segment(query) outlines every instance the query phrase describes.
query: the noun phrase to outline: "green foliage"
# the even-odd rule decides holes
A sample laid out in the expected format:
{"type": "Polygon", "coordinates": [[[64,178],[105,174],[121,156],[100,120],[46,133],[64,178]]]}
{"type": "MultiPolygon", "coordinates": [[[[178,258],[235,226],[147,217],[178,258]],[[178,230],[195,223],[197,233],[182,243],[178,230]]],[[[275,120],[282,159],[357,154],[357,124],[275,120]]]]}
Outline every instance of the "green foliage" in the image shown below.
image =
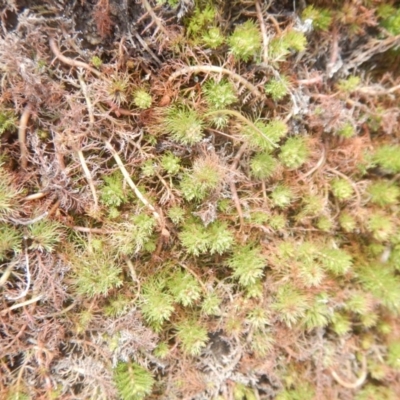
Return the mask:
{"type": "Polygon", "coordinates": [[[237,58],[246,62],[252,58],[258,56],[260,51],[261,51],[262,45],[261,33],[260,32],[257,24],[250,20],[247,20],[246,22],[240,25],[237,25],[233,33],[228,39],[228,43],[231,53],[237,58]]]}
{"type": "Polygon", "coordinates": [[[304,318],[302,318],[302,322],[307,330],[311,330],[317,328],[322,328],[327,326],[331,320],[332,316],[332,311],[328,304],[329,300],[327,294],[323,293],[316,296],[308,309],[306,310],[304,318]]]}
{"type": "Polygon", "coordinates": [[[196,160],[193,165],[193,169],[192,173],[186,173],[183,177],[180,186],[183,195],[186,200],[203,200],[210,192],[218,187],[223,177],[223,170],[213,157],[204,157],[196,160]]]}
{"type": "Polygon", "coordinates": [[[237,101],[237,97],[233,86],[230,82],[226,80],[222,80],[218,82],[214,80],[208,80],[203,87],[203,91],[206,99],[210,107],[216,109],[223,109],[237,101]]]}
{"type": "Polygon", "coordinates": [[[170,175],[176,175],[180,170],[180,162],[181,162],[180,158],[171,153],[167,153],[162,156],[161,163],[162,168],[170,175]]]}
{"type": "Polygon", "coordinates": [[[271,95],[272,99],[276,101],[278,101],[285,97],[288,93],[289,92],[288,87],[288,79],[287,77],[282,75],[278,78],[280,79],[275,78],[271,80],[266,84],[265,89],[266,93],[270,95],[271,95]]]}
{"type": "Polygon", "coordinates": [[[296,169],[305,163],[309,153],[308,147],[305,138],[301,137],[290,137],[286,142],[281,148],[281,151],[279,155],[279,158],[284,165],[288,168],[292,169],[296,169]]]}
{"type": "Polygon", "coordinates": [[[194,220],[191,220],[184,224],[182,231],[179,235],[182,244],[188,253],[197,256],[205,253],[216,254],[221,254],[227,251],[232,247],[234,240],[232,233],[227,228],[226,223],[217,221],[211,224],[207,227],[194,220]]]}
{"type": "Polygon", "coordinates": [[[126,313],[130,304],[130,298],[123,294],[118,294],[117,296],[113,297],[108,300],[108,303],[104,310],[105,314],[105,315],[113,317],[118,317],[126,313]]]}
{"type": "Polygon", "coordinates": [[[239,246],[235,248],[233,254],[229,259],[227,263],[229,267],[233,269],[233,277],[238,280],[241,285],[245,287],[249,287],[257,283],[257,282],[263,275],[263,270],[266,266],[266,261],[262,254],[262,251],[260,247],[251,244],[243,246],[239,246]]]}
{"type": "Polygon", "coordinates": [[[202,312],[207,315],[212,315],[216,316],[220,315],[221,311],[220,309],[221,299],[216,293],[212,292],[207,294],[203,300],[201,308],[202,312]]]}
{"type": "Polygon", "coordinates": [[[123,282],[121,278],[121,268],[115,261],[111,254],[104,251],[95,251],[91,252],[87,251],[81,252],[77,251],[71,264],[72,264],[74,283],[77,293],[91,298],[97,296],[107,296],[109,292],[113,289],[121,286],[123,282]]]}
{"type": "Polygon", "coordinates": [[[349,181],[347,179],[341,178],[334,178],[331,182],[331,189],[334,196],[339,200],[346,200],[352,197],[354,192],[353,188],[349,181]]]}
{"type": "Polygon", "coordinates": [[[242,131],[245,140],[246,140],[250,147],[259,150],[268,152],[273,150],[277,145],[281,138],[283,138],[288,133],[288,128],[285,122],[280,120],[274,120],[266,124],[261,121],[256,121],[255,125],[259,131],[256,131],[252,126],[246,126],[242,131]]]}
{"type": "Polygon", "coordinates": [[[22,239],[22,235],[17,229],[12,226],[7,225],[0,222],[0,261],[6,259],[8,252],[12,251],[15,253],[21,252],[22,239]]]}
{"type": "Polygon", "coordinates": [[[391,343],[388,345],[387,360],[388,365],[398,371],[400,371],[400,341],[396,341],[391,343]]]}
{"type": "Polygon", "coordinates": [[[352,266],[352,256],[345,251],[341,249],[333,249],[325,248],[321,250],[318,253],[320,261],[325,268],[329,271],[336,275],[342,275],[349,271],[352,266]]]}
{"type": "Polygon", "coordinates": [[[340,336],[342,336],[348,333],[352,328],[352,327],[351,321],[348,315],[342,312],[336,312],[333,314],[332,321],[332,328],[335,333],[340,336]]]}
{"type": "Polygon", "coordinates": [[[400,172],[400,145],[382,145],[376,149],[372,156],[372,161],[377,164],[389,173],[393,173],[395,174],[400,172]]]}
{"type": "Polygon", "coordinates": [[[395,35],[400,34],[400,9],[394,7],[388,4],[383,4],[378,7],[378,15],[381,19],[381,24],[390,34],[395,35]]]}
{"type": "Polygon", "coordinates": [[[377,386],[371,383],[367,383],[356,395],[355,400],[396,400],[398,397],[394,391],[389,387],[381,386],[377,386]]]}
{"type": "Polygon", "coordinates": [[[201,295],[201,288],[198,282],[192,275],[185,271],[177,270],[179,271],[175,271],[169,279],[167,284],[168,288],[174,299],[174,301],[179,303],[185,306],[189,306],[193,305],[196,301],[200,299],[201,295]]]}
{"type": "Polygon", "coordinates": [[[194,37],[198,37],[203,32],[207,30],[207,28],[211,28],[214,22],[216,15],[216,9],[208,5],[202,10],[196,7],[191,17],[187,22],[187,32],[188,36],[194,37]]]}
{"type": "Polygon", "coordinates": [[[128,362],[119,362],[114,371],[114,378],[121,400],[142,400],[151,394],[153,386],[155,382],[151,373],[147,370],[136,363],[128,362]]]}
{"type": "Polygon", "coordinates": [[[369,217],[366,223],[367,228],[372,234],[373,238],[379,241],[385,241],[389,239],[391,235],[393,235],[395,231],[395,227],[390,217],[381,212],[373,212],[369,217]]]}
{"type": "Polygon", "coordinates": [[[144,318],[151,326],[155,331],[159,331],[161,328],[164,322],[169,320],[175,308],[173,304],[174,300],[173,296],[167,292],[167,281],[160,277],[155,277],[146,282],[142,289],[142,295],[140,308],[144,318]]]}
{"type": "Polygon", "coordinates": [[[181,343],[182,348],[185,353],[193,356],[197,356],[201,353],[201,349],[205,347],[209,339],[207,331],[204,327],[197,322],[193,320],[186,320],[176,325],[177,332],[177,336],[181,343]]]}
{"type": "Polygon", "coordinates": [[[291,50],[297,51],[301,51],[305,50],[307,44],[307,40],[304,34],[293,30],[285,31],[280,37],[274,37],[270,42],[268,50],[268,54],[271,61],[275,63],[280,61],[284,61],[289,54],[290,56],[291,50]]]}
{"type": "Polygon", "coordinates": [[[246,320],[249,324],[251,326],[256,329],[261,329],[265,327],[269,322],[269,318],[268,318],[266,310],[263,307],[259,306],[255,306],[246,316],[246,320]]]}
{"type": "Polygon", "coordinates": [[[250,163],[251,172],[254,177],[258,179],[266,179],[272,176],[278,167],[278,163],[276,159],[270,154],[266,152],[261,153],[257,153],[251,158],[250,163]]]}
{"type": "Polygon", "coordinates": [[[30,248],[39,250],[40,251],[45,251],[50,252],[54,251],[56,246],[60,243],[64,235],[62,227],[59,223],[51,221],[44,219],[29,226],[30,232],[30,238],[32,239],[32,243],[30,244],[30,248]]]}
{"type": "Polygon", "coordinates": [[[361,78],[357,76],[351,75],[348,78],[340,80],[337,86],[338,86],[339,90],[344,91],[342,92],[350,93],[354,91],[359,85],[361,81],[361,78]]]}
{"type": "Polygon", "coordinates": [[[185,145],[192,145],[201,141],[203,137],[203,129],[204,123],[198,114],[196,110],[183,106],[172,106],[167,111],[162,123],[167,132],[171,134],[172,139],[185,145]]]}
{"type": "Polygon", "coordinates": [[[18,198],[21,192],[16,186],[13,180],[12,176],[8,171],[4,169],[0,159],[0,221],[6,216],[12,215],[15,210],[16,210],[18,202],[18,198]]]}
{"type": "Polygon", "coordinates": [[[287,186],[281,185],[283,184],[278,184],[271,193],[270,196],[274,206],[276,206],[282,208],[288,207],[291,203],[294,197],[292,190],[287,186]]]}
{"type": "Polygon", "coordinates": [[[168,216],[172,221],[173,223],[177,225],[183,222],[185,218],[185,211],[183,208],[176,206],[172,207],[168,210],[168,216]]]}
{"type": "Polygon", "coordinates": [[[110,242],[118,255],[130,255],[138,252],[144,248],[147,243],[151,240],[151,236],[157,223],[154,218],[143,213],[131,217],[130,221],[118,224],[115,224],[111,226],[115,231],[110,237],[110,242]]]}
{"type": "Polygon", "coordinates": [[[102,59],[97,56],[93,56],[90,61],[91,61],[91,63],[95,68],[99,69],[103,64],[102,59]]]}
{"type": "Polygon", "coordinates": [[[396,204],[400,196],[400,188],[396,185],[388,181],[382,180],[374,182],[368,187],[368,193],[371,198],[371,202],[378,205],[382,207],[389,205],[396,204]]]}
{"type": "Polygon", "coordinates": [[[0,136],[7,131],[8,131],[12,133],[16,131],[18,125],[18,121],[17,118],[11,111],[7,110],[1,110],[0,108],[0,136]]]}
{"type": "Polygon", "coordinates": [[[201,40],[204,45],[212,49],[216,49],[220,46],[225,42],[225,39],[220,30],[218,27],[212,27],[206,32],[202,35],[201,40]]]}
{"type": "Polygon", "coordinates": [[[234,386],[233,392],[234,400],[256,400],[257,398],[254,392],[254,389],[248,387],[241,383],[237,382],[236,382],[234,386]]]}
{"type": "Polygon", "coordinates": [[[387,308],[392,312],[396,314],[400,312],[400,278],[394,275],[390,269],[385,264],[371,264],[360,267],[357,272],[358,278],[365,290],[369,292],[387,308]]]}
{"type": "Polygon", "coordinates": [[[356,132],[352,124],[348,122],[346,123],[345,123],[341,126],[338,129],[336,133],[340,136],[344,138],[350,138],[354,136],[356,132]]]}
{"type": "Polygon", "coordinates": [[[138,108],[142,109],[146,109],[151,107],[152,103],[152,97],[146,90],[142,89],[139,89],[134,92],[133,97],[133,102],[138,108]]]}
{"type": "Polygon", "coordinates": [[[309,19],[312,20],[313,27],[318,30],[322,30],[324,31],[328,30],[331,24],[332,20],[331,12],[329,10],[313,7],[315,6],[311,5],[305,8],[302,13],[302,19],[305,20],[309,19]]]}
{"type": "Polygon", "coordinates": [[[342,212],[339,217],[339,221],[340,225],[345,232],[351,232],[355,230],[357,225],[355,220],[353,216],[346,212],[342,212]]]}
{"type": "Polygon", "coordinates": [[[128,197],[124,189],[123,184],[124,179],[121,173],[118,171],[109,176],[103,178],[105,182],[100,191],[100,199],[103,204],[114,207],[118,207],[128,201],[128,197]]]}
{"type": "Polygon", "coordinates": [[[307,309],[309,309],[309,303],[306,296],[291,284],[288,283],[281,286],[278,289],[274,303],[270,306],[278,313],[277,317],[289,327],[291,327],[296,324],[305,317],[307,309]]]}
{"type": "Polygon", "coordinates": [[[314,399],[315,397],[315,390],[310,384],[306,383],[300,383],[293,389],[287,389],[282,392],[280,392],[276,398],[276,400],[305,400],[314,399]]]}

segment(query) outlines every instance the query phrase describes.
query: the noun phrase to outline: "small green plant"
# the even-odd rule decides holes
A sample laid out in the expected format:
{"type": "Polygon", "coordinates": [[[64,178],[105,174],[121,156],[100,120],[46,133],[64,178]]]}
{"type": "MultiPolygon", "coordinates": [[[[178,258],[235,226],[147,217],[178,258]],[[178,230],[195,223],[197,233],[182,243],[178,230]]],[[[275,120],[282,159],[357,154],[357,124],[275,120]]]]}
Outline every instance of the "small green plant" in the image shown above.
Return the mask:
{"type": "Polygon", "coordinates": [[[142,89],[139,89],[134,92],[133,97],[133,101],[134,105],[141,109],[147,109],[151,107],[152,103],[152,97],[146,90],[142,89]]]}
{"type": "Polygon", "coordinates": [[[189,201],[194,199],[197,200],[202,200],[210,193],[218,187],[223,178],[223,168],[218,164],[218,160],[212,156],[208,156],[200,158],[194,161],[192,173],[186,173],[183,177],[180,186],[184,198],[189,201]]]}
{"type": "Polygon", "coordinates": [[[216,9],[209,5],[208,5],[202,10],[196,7],[191,17],[187,22],[187,35],[193,38],[198,38],[202,32],[207,31],[207,28],[211,28],[213,27],[216,15],[216,9]]]}
{"type": "Polygon", "coordinates": [[[285,31],[280,37],[274,37],[270,42],[268,50],[268,54],[271,61],[275,64],[279,62],[285,61],[287,57],[291,54],[291,51],[301,51],[305,50],[307,44],[307,40],[304,34],[293,30],[285,31]]]}
{"type": "Polygon", "coordinates": [[[201,295],[201,289],[198,283],[194,277],[186,271],[182,271],[178,270],[172,274],[168,281],[167,286],[175,301],[185,306],[190,306],[200,299],[201,295]]]}
{"type": "Polygon", "coordinates": [[[353,188],[349,181],[347,179],[341,178],[334,178],[331,182],[331,189],[334,196],[339,200],[347,200],[353,196],[354,192],[353,188]]]}
{"type": "Polygon", "coordinates": [[[210,107],[216,109],[223,109],[237,101],[237,97],[233,86],[230,82],[226,80],[222,80],[218,82],[214,80],[210,80],[205,83],[203,90],[206,99],[210,107]]]}
{"type": "Polygon", "coordinates": [[[204,45],[212,49],[216,49],[222,45],[225,41],[225,38],[218,27],[211,27],[207,32],[202,35],[201,40],[204,45]]]}
{"type": "Polygon", "coordinates": [[[177,225],[183,222],[185,218],[185,211],[183,208],[176,206],[172,207],[168,210],[168,216],[172,221],[173,223],[177,225]]]}
{"type": "Polygon", "coordinates": [[[388,205],[392,205],[396,204],[400,196],[400,188],[394,184],[388,181],[380,180],[373,183],[369,186],[367,191],[371,198],[371,202],[380,206],[383,207],[388,205]]]}
{"type": "Polygon", "coordinates": [[[15,184],[12,176],[8,171],[4,169],[0,159],[0,220],[4,219],[4,217],[11,215],[16,211],[18,204],[18,199],[22,191],[18,189],[15,184]]]}
{"type": "Polygon", "coordinates": [[[230,48],[230,52],[237,58],[246,62],[253,58],[258,56],[262,46],[261,34],[257,25],[253,21],[249,20],[244,23],[237,26],[232,34],[228,39],[228,44],[230,48]]]}
{"type": "Polygon", "coordinates": [[[381,25],[388,30],[387,31],[393,35],[398,35],[400,32],[400,9],[396,8],[389,4],[383,4],[378,7],[378,15],[381,19],[381,25]]]}
{"type": "Polygon", "coordinates": [[[288,207],[291,203],[294,197],[292,190],[287,186],[280,184],[278,184],[275,188],[270,195],[273,205],[282,208],[288,207]]]}
{"type": "Polygon", "coordinates": [[[272,309],[276,311],[279,319],[283,322],[289,327],[291,327],[296,324],[305,317],[307,309],[309,309],[309,303],[306,296],[291,284],[286,284],[279,287],[277,292],[275,302],[271,305],[272,309]]]}
{"type": "Polygon", "coordinates": [[[0,137],[5,131],[15,132],[18,125],[18,121],[17,118],[11,111],[7,110],[0,110],[0,137]]]}
{"type": "Polygon", "coordinates": [[[281,151],[279,155],[279,158],[284,165],[288,168],[292,169],[296,169],[305,163],[309,153],[308,147],[305,138],[301,137],[290,137],[286,142],[281,148],[281,151]]]}
{"type": "Polygon", "coordinates": [[[142,289],[142,295],[140,308],[145,320],[156,332],[160,330],[164,322],[169,320],[175,308],[174,305],[174,298],[167,290],[167,281],[162,277],[153,277],[147,282],[145,284],[142,289]]]}
{"type": "Polygon", "coordinates": [[[330,11],[325,9],[317,8],[312,5],[305,7],[302,13],[302,19],[307,21],[307,19],[311,20],[314,28],[318,30],[322,30],[324,31],[328,30],[330,26],[332,21],[332,17],[330,11]]]}
{"type": "Polygon", "coordinates": [[[8,253],[11,251],[18,254],[21,250],[22,244],[22,236],[20,232],[15,228],[11,226],[4,224],[0,222],[0,261],[6,259],[8,253]]]}
{"type": "Polygon", "coordinates": [[[184,224],[182,231],[179,235],[182,244],[189,253],[197,256],[208,252],[211,254],[221,254],[229,250],[232,246],[234,242],[233,235],[227,228],[226,223],[217,221],[212,223],[206,227],[202,224],[193,220],[192,220],[184,224]]]}
{"type": "Polygon", "coordinates": [[[388,365],[395,369],[395,370],[400,371],[400,341],[395,341],[391,343],[390,343],[388,347],[387,360],[388,365]]]}
{"type": "Polygon", "coordinates": [[[192,145],[201,141],[203,137],[203,133],[204,123],[198,114],[195,110],[184,106],[173,106],[168,109],[165,117],[162,122],[167,132],[171,134],[173,140],[186,145],[192,145]]]}
{"type": "Polygon", "coordinates": [[[350,138],[354,136],[356,132],[355,131],[354,127],[351,123],[347,122],[340,126],[336,132],[338,135],[344,138],[350,138]]]}
{"type": "Polygon", "coordinates": [[[170,175],[177,175],[180,170],[180,165],[181,159],[173,154],[171,153],[167,153],[162,156],[161,163],[162,168],[170,175]]]}
{"type": "Polygon", "coordinates": [[[357,76],[352,75],[345,79],[340,80],[337,86],[342,92],[350,93],[354,91],[360,84],[361,80],[361,78],[357,76]]]}
{"type": "Polygon", "coordinates": [[[155,382],[151,373],[147,370],[136,363],[128,362],[119,362],[114,371],[114,378],[121,400],[143,400],[152,393],[152,388],[155,382]]]}
{"type": "Polygon", "coordinates": [[[119,106],[127,102],[128,98],[129,79],[127,75],[114,75],[108,83],[107,91],[108,99],[114,103],[119,106]]]}
{"type": "Polygon", "coordinates": [[[258,131],[256,131],[253,127],[249,126],[244,127],[242,131],[244,138],[247,142],[251,148],[267,152],[274,150],[278,143],[288,132],[288,128],[285,122],[280,120],[275,120],[271,121],[267,124],[259,120],[255,122],[255,126],[257,127],[258,131]]]}
{"type": "Polygon", "coordinates": [[[97,56],[93,56],[90,61],[91,61],[91,63],[95,68],[99,69],[103,64],[102,59],[97,56]]]}
{"type": "Polygon", "coordinates": [[[100,199],[102,203],[108,206],[114,207],[118,207],[124,203],[128,201],[127,193],[123,185],[124,179],[121,173],[118,171],[109,176],[104,177],[104,184],[100,191],[100,199]]]}
{"type": "Polygon", "coordinates": [[[251,244],[243,246],[238,246],[234,251],[227,263],[229,267],[233,270],[233,277],[238,280],[241,285],[245,287],[249,287],[255,285],[259,279],[263,276],[263,271],[266,266],[266,261],[262,254],[261,249],[257,246],[251,244]]]}
{"type": "Polygon", "coordinates": [[[339,221],[340,225],[345,232],[353,232],[356,228],[357,224],[355,218],[347,212],[342,212],[339,217],[339,221]]]}
{"type": "Polygon", "coordinates": [[[389,239],[391,235],[393,235],[395,231],[395,227],[393,222],[391,218],[381,212],[375,212],[371,214],[366,222],[367,229],[371,232],[375,240],[381,241],[385,241],[389,239]]]}
{"type": "Polygon", "coordinates": [[[278,163],[276,159],[270,153],[265,152],[263,153],[257,153],[251,158],[250,163],[251,172],[254,177],[258,179],[266,179],[272,176],[277,169],[278,163]]]}
{"type": "Polygon", "coordinates": [[[32,241],[29,248],[36,249],[42,251],[52,252],[61,241],[64,235],[64,232],[61,225],[56,222],[45,220],[43,220],[30,225],[30,238],[32,241]]]}
{"type": "Polygon", "coordinates": [[[395,174],[400,172],[400,145],[382,145],[376,149],[372,156],[372,161],[379,166],[389,173],[393,173],[395,174]]]}
{"type": "Polygon", "coordinates": [[[78,294],[86,296],[90,298],[97,296],[107,296],[112,289],[120,287],[123,282],[121,276],[121,268],[115,261],[112,255],[103,251],[76,251],[71,267],[72,266],[74,283],[78,294]]]}
{"type": "Polygon", "coordinates": [[[187,320],[176,325],[177,332],[177,336],[181,343],[182,348],[185,353],[194,356],[198,356],[206,345],[209,339],[207,330],[197,322],[193,320],[193,321],[187,320]]]}
{"type": "Polygon", "coordinates": [[[265,89],[266,93],[270,95],[271,96],[273,100],[278,101],[284,98],[288,93],[289,92],[288,87],[288,78],[282,75],[278,78],[280,79],[275,78],[271,80],[266,84],[265,89]]]}

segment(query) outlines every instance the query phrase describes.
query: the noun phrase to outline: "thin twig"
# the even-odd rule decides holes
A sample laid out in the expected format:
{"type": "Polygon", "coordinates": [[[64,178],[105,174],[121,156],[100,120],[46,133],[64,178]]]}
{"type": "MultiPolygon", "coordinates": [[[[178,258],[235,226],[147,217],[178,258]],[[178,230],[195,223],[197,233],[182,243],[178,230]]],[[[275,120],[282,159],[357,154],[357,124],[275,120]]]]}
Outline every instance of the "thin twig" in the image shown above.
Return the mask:
{"type": "MultiPolygon", "coordinates": [[[[17,300],[26,296],[30,288],[31,282],[31,276],[29,262],[29,258],[28,254],[27,243],[26,242],[24,252],[25,254],[25,260],[26,280],[26,286],[24,290],[17,296],[16,297],[6,296],[9,300],[17,300]]],[[[14,309],[11,306],[10,310],[14,309]]],[[[25,238],[25,243],[26,241],[26,239],[25,238]]]]}
{"type": "Polygon", "coordinates": [[[330,372],[333,378],[342,386],[348,389],[355,389],[363,385],[367,377],[368,372],[367,368],[367,364],[366,357],[363,353],[362,358],[362,368],[361,373],[359,377],[356,381],[352,382],[348,382],[344,380],[343,380],[331,367],[330,372]]]}
{"type": "Polygon", "coordinates": [[[263,62],[268,65],[268,47],[269,41],[262,11],[260,3],[260,0],[256,0],[255,3],[256,8],[257,12],[257,15],[259,22],[261,30],[263,42],[263,62]]]}
{"type": "Polygon", "coordinates": [[[26,170],[28,163],[28,151],[26,143],[26,137],[27,125],[32,111],[32,107],[29,103],[25,108],[22,114],[20,119],[18,133],[18,137],[20,148],[20,157],[21,167],[26,170]]]}
{"type": "Polygon", "coordinates": [[[162,32],[163,32],[167,39],[169,38],[169,36],[168,32],[163,25],[161,21],[156,15],[147,0],[141,0],[143,6],[149,14],[153,21],[162,32]]]}
{"type": "Polygon", "coordinates": [[[205,116],[209,116],[221,114],[226,114],[234,116],[238,119],[250,126],[251,128],[257,132],[263,137],[270,143],[272,147],[276,148],[280,147],[278,145],[272,142],[270,138],[269,138],[251,121],[245,117],[239,112],[234,110],[227,109],[223,109],[223,110],[212,111],[205,114],[205,116]]]}
{"type": "Polygon", "coordinates": [[[90,171],[88,167],[82,151],[83,150],[79,150],[77,153],[83,170],[90,187],[94,201],[95,209],[98,209],[98,200],[96,191],[95,187],[90,171]]]}
{"type": "Polygon", "coordinates": [[[54,39],[55,38],[50,38],[49,43],[50,47],[52,51],[56,57],[57,58],[64,63],[73,67],[81,67],[89,71],[98,77],[101,77],[102,73],[98,71],[93,68],[89,65],[87,63],[75,60],[65,56],[61,53],[54,39]]]}
{"type": "Polygon", "coordinates": [[[174,80],[178,77],[185,74],[190,73],[208,73],[212,72],[229,75],[233,79],[235,80],[244,86],[252,93],[256,96],[262,98],[264,97],[260,91],[252,84],[241,76],[232,71],[229,70],[222,67],[216,66],[199,65],[197,66],[191,66],[185,67],[175,72],[169,77],[168,81],[170,82],[174,80]]]}
{"type": "Polygon", "coordinates": [[[135,184],[132,180],[121,159],[118,154],[109,141],[104,141],[107,148],[113,156],[115,160],[125,179],[135,194],[144,205],[151,210],[154,216],[159,223],[162,231],[162,236],[169,236],[169,232],[165,227],[165,223],[163,218],[160,213],[158,213],[154,206],[147,200],[139,190],[135,184]]]}

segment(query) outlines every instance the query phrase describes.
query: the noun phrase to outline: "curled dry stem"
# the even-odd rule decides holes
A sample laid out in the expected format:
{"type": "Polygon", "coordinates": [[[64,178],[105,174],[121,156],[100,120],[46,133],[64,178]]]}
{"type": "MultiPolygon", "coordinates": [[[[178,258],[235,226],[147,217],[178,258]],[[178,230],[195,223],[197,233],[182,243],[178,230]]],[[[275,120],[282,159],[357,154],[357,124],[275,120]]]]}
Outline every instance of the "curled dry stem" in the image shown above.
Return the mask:
{"type": "Polygon", "coordinates": [[[331,369],[330,368],[330,372],[332,376],[335,380],[337,382],[342,386],[348,389],[354,389],[358,388],[363,385],[367,377],[368,372],[367,369],[367,363],[365,354],[363,354],[362,357],[362,367],[361,372],[357,380],[353,382],[349,382],[343,379],[339,376],[335,370],[331,369]]]}
{"type": "Polygon", "coordinates": [[[251,93],[257,97],[261,98],[265,97],[262,94],[255,86],[238,74],[225,68],[217,66],[198,65],[196,66],[190,66],[182,68],[174,73],[169,77],[168,81],[171,82],[180,76],[190,73],[210,73],[212,72],[229,75],[233,79],[248,89],[251,93]]]}
{"type": "Polygon", "coordinates": [[[59,49],[54,39],[55,38],[50,38],[49,43],[51,49],[55,56],[62,62],[70,66],[75,67],[80,67],[85,69],[89,71],[95,75],[100,78],[102,74],[98,71],[96,70],[86,63],[76,60],[70,58],[63,55],[59,49]]]}

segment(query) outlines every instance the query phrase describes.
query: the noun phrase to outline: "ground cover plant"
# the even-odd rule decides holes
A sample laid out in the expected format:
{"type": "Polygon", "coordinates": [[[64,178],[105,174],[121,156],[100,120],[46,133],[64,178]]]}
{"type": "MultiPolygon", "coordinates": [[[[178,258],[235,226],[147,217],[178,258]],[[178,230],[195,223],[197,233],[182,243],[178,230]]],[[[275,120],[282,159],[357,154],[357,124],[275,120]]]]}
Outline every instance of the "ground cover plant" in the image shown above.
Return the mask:
{"type": "Polygon", "coordinates": [[[394,400],[400,398],[400,187],[399,80],[400,10],[394,1],[366,0],[305,1],[217,0],[52,0],[44,1],[2,0],[1,4],[0,59],[0,398],[5,399],[169,399],[302,400],[319,399],[394,400]]]}

